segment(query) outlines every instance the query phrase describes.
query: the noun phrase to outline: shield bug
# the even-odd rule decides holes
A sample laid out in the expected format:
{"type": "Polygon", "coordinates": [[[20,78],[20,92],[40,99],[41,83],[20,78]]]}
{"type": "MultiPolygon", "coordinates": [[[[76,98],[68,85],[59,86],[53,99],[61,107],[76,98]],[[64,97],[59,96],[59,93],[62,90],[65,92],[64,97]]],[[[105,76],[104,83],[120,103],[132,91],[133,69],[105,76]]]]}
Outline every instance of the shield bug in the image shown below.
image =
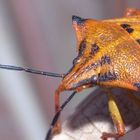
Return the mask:
{"type": "Polygon", "coordinates": [[[38,74],[56,77],[61,77],[63,78],[59,86],[55,92],[55,110],[56,114],[52,122],[49,130],[46,137],[46,140],[50,140],[53,133],[59,133],[61,129],[58,119],[62,110],[75,94],[86,88],[92,87],[98,85],[104,87],[108,92],[109,102],[108,100],[109,111],[115,125],[118,131],[111,133],[103,132],[101,138],[104,140],[106,140],[111,137],[116,138],[120,137],[125,134],[125,126],[122,118],[112,93],[110,89],[115,87],[128,89],[134,91],[138,91],[140,87],[140,44],[140,11],[133,9],[128,9],[125,14],[125,17],[118,19],[111,19],[98,21],[93,19],[83,19],[77,16],[73,16],[72,19],[73,26],[76,32],[77,40],[77,45],[78,55],[73,61],[73,67],[64,75],[55,74],[31,69],[12,66],[6,65],[0,65],[0,68],[9,69],[28,72],[38,74]],[[59,97],[62,92],[68,90],[72,90],[74,91],[70,97],[60,107],[59,97]]]}

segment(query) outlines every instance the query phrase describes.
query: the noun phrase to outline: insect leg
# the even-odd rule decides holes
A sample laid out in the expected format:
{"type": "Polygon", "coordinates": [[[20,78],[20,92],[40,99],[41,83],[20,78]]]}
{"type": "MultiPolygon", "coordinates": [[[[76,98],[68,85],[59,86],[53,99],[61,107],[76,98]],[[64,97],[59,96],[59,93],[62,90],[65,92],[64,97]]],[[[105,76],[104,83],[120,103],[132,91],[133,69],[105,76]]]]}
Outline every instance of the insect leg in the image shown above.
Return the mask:
{"type": "Polygon", "coordinates": [[[4,65],[0,64],[0,68],[3,69],[11,70],[22,71],[30,73],[42,75],[54,77],[59,77],[63,78],[65,76],[62,74],[55,73],[43,71],[33,69],[20,67],[16,66],[8,65],[4,65]]]}
{"type": "MultiPolygon", "coordinates": [[[[67,99],[59,108],[59,104],[57,104],[58,106],[57,107],[57,111],[52,121],[49,129],[47,133],[47,135],[45,139],[46,140],[50,140],[52,136],[52,130],[53,132],[57,129],[59,128],[57,128],[54,130],[53,131],[54,127],[58,127],[57,122],[58,124],[59,115],[60,117],[61,112],[68,103],[69,101],[70,103],[70,101],[74,96],[76,93],[76,91],[74,91],[67,99]]],[[[56,94],[58,94],[57,91],[56,94]]],[[[58,97],[59,99],[59,94],[58,97]]],[[[57,100],[59,100],[58,98],[57,100]]]]}
{"type": "Polygon", "coordinates": [[[125,129],[124,125],[123,120],[120,113],[114,98],[112,94],[113,93],[109,93],[107,94],[108,96],[108,100],[109,98],[108,105],[110,114],[117,129],[117,132],[112,133],[108,133],[104,132],[103,133],[101,138],[104,140],[108,140],[106,139],[111,137],[120,138],[118,137],[123,136],[125,133],[125,129]]]}
{"type": "MultiPolygon", "coordinates": [[[[59,113],[60,108],[61,110],[60,105],[60,94],[62,90],[61,89],[61,85],[55,92],[55,98],[54,96],[55,106],[55,111],[56,115],[58,111],[59,113]]],[[[61,127],[58,119],[57,117],[57,121],[56,119],[54,126],[53,124],[53,134],[57,134],[60,133],[61,129],[61,127]]],[[[60,116],[60,115],[61,114],[57,115],[60,116]]]]}

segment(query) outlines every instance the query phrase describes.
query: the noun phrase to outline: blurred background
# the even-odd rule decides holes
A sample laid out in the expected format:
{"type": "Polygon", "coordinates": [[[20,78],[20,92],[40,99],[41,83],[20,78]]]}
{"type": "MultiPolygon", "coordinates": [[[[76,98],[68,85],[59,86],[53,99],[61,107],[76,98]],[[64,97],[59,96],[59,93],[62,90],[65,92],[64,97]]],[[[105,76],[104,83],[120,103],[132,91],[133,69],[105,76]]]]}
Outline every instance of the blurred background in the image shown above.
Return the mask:
{"type": "MultiPolygon", "coordinates": [[[[136,8],[140,9],[140,1],[138,0],[99,0],[48,0],[0,0],[0,64],[9,64],[19,66],[34,68],[42,70],[60,73],[66,73],[72,65],[72,61],[76,56],[76,41],[74,31],[72,27],[71,20],[72,15],[77,15],[86,18],[91,18],[100,19],[118,17],[122,16],[124,11],[128,7],[136,8]]],[[[4,70],[0,69],[0,140],[43,140],[46,134],[50,122],[54,114],[54,102],[53,98],[54,92],[58,85],[61,79],[29,74],[20,72],[4,70]]],[[[71,114],[75,107],[87,94],[81,94],[75,97],[71,103],[67,106],[62,115],[61,121],[63,121],[71,114]]],[[[139,129],[122,138],[122,140],[134,140],[138,139],[140,130],[139,129]]],[[[61,97],[61,101],[64,101],[70,92],[64,92],[61,97]]]]}

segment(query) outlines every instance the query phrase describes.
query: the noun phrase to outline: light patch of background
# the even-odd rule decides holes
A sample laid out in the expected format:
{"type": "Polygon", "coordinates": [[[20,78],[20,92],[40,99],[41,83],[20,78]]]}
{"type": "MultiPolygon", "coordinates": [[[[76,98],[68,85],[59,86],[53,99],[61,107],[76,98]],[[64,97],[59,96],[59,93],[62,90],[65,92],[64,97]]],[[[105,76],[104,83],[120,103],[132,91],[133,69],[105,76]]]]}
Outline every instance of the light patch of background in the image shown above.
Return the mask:
{"type": "MultiPolygon", "coordinates": [[[[99,0],[28,0],[0,0],[0,64],[10,64],[20,66],[35,68],[43,70],[61,73],[67,72],[72,65],[73,58],[76,57],[76,41],[74,32],[71,23],[71,19],[72,15],[77,15],[86,18],[93,18],[98,19],[118,17],[122,16],[124,11],[127,7],[140,8],[140,1],[138,0],[99,0]]],[[[11,71],[0,70],[0,140],[43,140],[54,112],[54,107],[53,98],[54,92],[60,82],[59,78],[48,78],[41,76],[11,71]]],[[[73,99],[72,103],[67,106],[62,115],[62,122],[73,111],[77,103],[84,98],[87,94],[81,94],[73,99]]],[[[133,133],[127,135],[121,140],[136,140],[139,135],[139,129],[133,133]]],[[[64,100],[69,94],[69,92],[65,92],[60,100],[64,100]]]]}

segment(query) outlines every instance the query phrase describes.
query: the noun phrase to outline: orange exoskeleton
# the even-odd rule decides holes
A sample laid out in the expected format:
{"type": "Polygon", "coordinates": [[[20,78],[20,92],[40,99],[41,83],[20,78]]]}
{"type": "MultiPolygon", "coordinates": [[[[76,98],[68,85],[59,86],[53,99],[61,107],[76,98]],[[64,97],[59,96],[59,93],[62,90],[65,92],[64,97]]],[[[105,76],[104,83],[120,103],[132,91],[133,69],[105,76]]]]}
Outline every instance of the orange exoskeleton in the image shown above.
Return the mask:
{"type": "Polygon", "coordinates": [[[73,66],[68,73],[64,75],[35,70],[26,68],[19,67],[6,65],[0,65],[0,68],[9,69],[28,72],[38,74],[56,77],[62,77],[63,79],[55,93],[55,110],[56,114],[52,122],[46,138],[48,140],[51,138],[52,133],[57,133],[61,130],[58,120],[60,113],[66,105],[76,93],[86,88],[92,87],[98,85],[104,87],[108,92],[108,104],[110,113],[114,123],[117,129],[117,132],[108,133],[104,131],[101,137],[104,140],[106,140],[111,137],[117,138],[125,134],[125,127],[120,113],[110,89],[116,87],[128,89],[134,91],[138,91],[140,88],[140,26],[140,11],[133,9],[127,9],[123,18],[115,19],[101,20],[101,21],[90,19],[83,19],[79,17],[75,16],[72,17],[73,26],[76,32],[77,40],[77,45],[78,55],[73,61],[73,66]],[[74,90],[73,94],[72,94],[61,107],[59,104],[59,99],[60,93],[67,90],[74,90]]]}
{"type": "MultiPolygon", "coordinates": [[[[59,110],[61,110],[59,103],[59,96],[62,91],[69,90],[73,90],[78,92],[86,88],[95,86],[97,85],[105,87],[108,91],[109,102],[108,103],[110,113],[118,132],[110,133],[103,132],[101,138],[105,140],[111,137],[119,137],[125,134],[125,129],[124,125],[123,120],[116,104],[113,96],[111,93],[110,88],[116,87],[123,88],[131,90],[136,91],[140,88],[140,44],[140,26],[139,22],[140,16],[140,11],[133,9],[128,9],[126,12],[125,17],[118,19],[114,19],[104,20],[100,21],[91,19],[83,19],[79,17],[75,16],[72,17],[73,26],[76,32],[77,40],[77,45],[78,55],[73,61],[73,66],[65,76],[64,76],[62,81],[55,93],[55,111],[60,113],[59,110]]],[[[56,123],[54,129],[53,128],[54,133],[60,130],[59,123],[56,123]]]]}

